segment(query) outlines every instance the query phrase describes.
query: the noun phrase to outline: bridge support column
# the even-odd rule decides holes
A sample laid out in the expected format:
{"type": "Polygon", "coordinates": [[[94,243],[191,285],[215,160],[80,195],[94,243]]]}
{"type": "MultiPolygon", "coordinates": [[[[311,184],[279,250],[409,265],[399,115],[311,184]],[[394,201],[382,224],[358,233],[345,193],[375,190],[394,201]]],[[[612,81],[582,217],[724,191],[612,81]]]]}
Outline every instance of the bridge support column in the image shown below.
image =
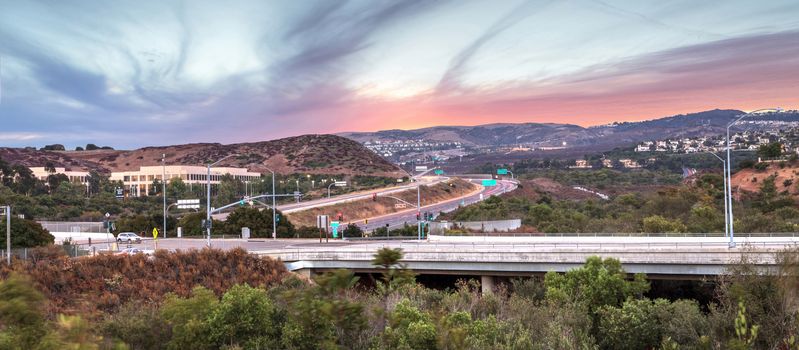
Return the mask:
{"type": "Polygon", "coordinates": [[[311,269],[307,268],[303,268],[295,271],[293,272],[301,276],[305,277],[309,279],[313,276],[313,272],[311,269]]]}
{"type": "Polygon", "coordinates": [[[482,277],[481,275],[481,291],[482,295],[486,295],[495,293],[494,292],[495,286],[495,281],[494,276],[483,275],[482,277]]]}

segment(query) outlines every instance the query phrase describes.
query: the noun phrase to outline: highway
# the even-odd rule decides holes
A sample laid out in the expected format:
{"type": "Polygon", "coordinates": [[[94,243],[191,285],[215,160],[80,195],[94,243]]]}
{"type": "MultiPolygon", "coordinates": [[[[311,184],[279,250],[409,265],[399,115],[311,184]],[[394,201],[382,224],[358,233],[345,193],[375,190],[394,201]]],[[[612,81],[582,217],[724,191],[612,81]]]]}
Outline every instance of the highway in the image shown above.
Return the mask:
{"type": "MultiPolygon", "coordinates": [[[[507,180],[497,180],[497,186],[487,187],[482,187],[480,179],[465,179],[481,187],[478,191],[467,196],[421,207],[420,213],[430,212],[436,215],[442,212],[450,212],[462,205],[469,205],[490,197],[514,190],[517,186],[516,182],[507,180]]],[[[354,222],[366,231],[370,231],[380,227],[385,227],[387,223],[390,229],[400,228],[406,224],[416,226],[416,217],[417,211],[415,207],[407,210],[378,217],[369,218],[366,225],[362,219],[354,222]]]]}
{"type": "MultiPolygon", "coordinates": [[[[415,189],[418,183],[425,186],[433,185],[450,179],[445,176],[425,176],[423,177],[413,177],[418,182],[410,182],[398,186],[380,189],[359,191],[333,196],[295,203],[286,203],[277,205],[277,209],[286,214],[318,207],[333,205],[340,203],[367,199],[371,199],[372,195],[376,193],[380,196],[415,189]]],[[[217,220],[225,220],[230,212],[225,213],[213,214],[213,218],[217,220]]],[[[261,201],[268,204],[271,200],[262,199],[261,201]]]]}

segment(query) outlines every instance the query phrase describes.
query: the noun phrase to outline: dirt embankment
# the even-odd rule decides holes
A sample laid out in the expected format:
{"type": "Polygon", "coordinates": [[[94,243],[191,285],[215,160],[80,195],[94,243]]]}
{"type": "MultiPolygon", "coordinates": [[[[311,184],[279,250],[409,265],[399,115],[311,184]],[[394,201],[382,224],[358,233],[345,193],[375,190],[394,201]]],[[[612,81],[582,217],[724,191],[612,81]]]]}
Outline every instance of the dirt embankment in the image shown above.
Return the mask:
{"type": "Polygon", "coordinates": [[[747,192],[754,193],[759,191],[764,180],[771,176],[775,176],[775,184],[777,192],[781,192],[786,191],[795,197],[799,198],[799,164],[794,164],[786,163],[781,166],[777,163],[772,163],[769,167],[763,170],[759,170],[752,168],[743,169],[732,175],[732,185],[733,191],[738,193],[747,192]]]}
{"type": "MultiPolygon", "coordinates": [[[[289,214],[288,217],[295,226],[315,226],[317,215],[328,215],[333,219],[339,213],[343,214],[345,222],[352,222],[406,210],[414,208],[410,205],[402,205],[402,202],[394,198],[379,196],[376,201],[369,199],[343,203],[329,206],[314,208],[289,214]]],[[[422,206],[468,195],[478,190],[478,186],[466,181],[458,179],[453,179],[449,181],[431,186],[423,186],[420,193],[422,206]]],[[[414,188],[389,195],[415,205],[417,199],[417,192],[414,188]]]]}

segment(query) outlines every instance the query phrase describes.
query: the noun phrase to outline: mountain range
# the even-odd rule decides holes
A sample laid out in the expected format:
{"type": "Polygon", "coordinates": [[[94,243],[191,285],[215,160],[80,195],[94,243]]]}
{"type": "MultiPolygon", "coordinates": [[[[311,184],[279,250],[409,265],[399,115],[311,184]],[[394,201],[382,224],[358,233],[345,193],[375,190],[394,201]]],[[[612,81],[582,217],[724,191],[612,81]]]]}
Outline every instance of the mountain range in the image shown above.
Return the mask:
{"type": "MultiPolygon", "coordinates": [[[[459,142],[468,147],[488,147],[522,145],[534,147],[565,147],[599,145],[611,147],[635,143],[645,140],[686,137],[718,135],[724,132],[727,124],[745,112],[738,110],[726,110],[717,109],[695,113],[678,115],[645,121],[616,123],[598,126],[586,127],[570,124],[540,123],[521,123],[517,124],[503,123],[472,126],[438,126],[412,130],[389,130],[373,132],[348,132],[336,134],[362,143],[369,141],[415,140],[421,139],[431,141],[459,142]]],[[[799,121],[799,111],[788,111],[777,114],[747,118],[751,119],[776,119],[788,121],[799,121]]]]}

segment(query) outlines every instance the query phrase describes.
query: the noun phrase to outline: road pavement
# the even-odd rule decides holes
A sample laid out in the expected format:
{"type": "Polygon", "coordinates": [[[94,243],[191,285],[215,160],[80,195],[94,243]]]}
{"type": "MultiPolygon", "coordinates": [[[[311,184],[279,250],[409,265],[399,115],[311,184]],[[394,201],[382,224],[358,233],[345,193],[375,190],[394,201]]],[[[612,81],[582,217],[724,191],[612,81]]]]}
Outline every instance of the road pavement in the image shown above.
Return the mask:
{"type": "MultiPolygon", "coordinates": [[[[497,180],[497,186],[487,187],[482,187],[480,179],[466,179],[480,186],[480,190],[467,196],[453,199],[421,207],[420,213],[431,212],[435,216],[442,212],[446,213],[454,210],[461,206],[469,205],[488,198],[493,195],[497,195],[514,190],[517,186],[516,181],[504,180],[497,180]]],[[[368,219],[368,224],[361,220],[353,222],[361,227],[364,231],[371,231],[380,227],[385,227],[387,223],[390,229],[400,228],[407,224],[413,226],[417,225],[416,217],[417,213],[416,207],[404,211],[381,216],[368,219]]]]}

